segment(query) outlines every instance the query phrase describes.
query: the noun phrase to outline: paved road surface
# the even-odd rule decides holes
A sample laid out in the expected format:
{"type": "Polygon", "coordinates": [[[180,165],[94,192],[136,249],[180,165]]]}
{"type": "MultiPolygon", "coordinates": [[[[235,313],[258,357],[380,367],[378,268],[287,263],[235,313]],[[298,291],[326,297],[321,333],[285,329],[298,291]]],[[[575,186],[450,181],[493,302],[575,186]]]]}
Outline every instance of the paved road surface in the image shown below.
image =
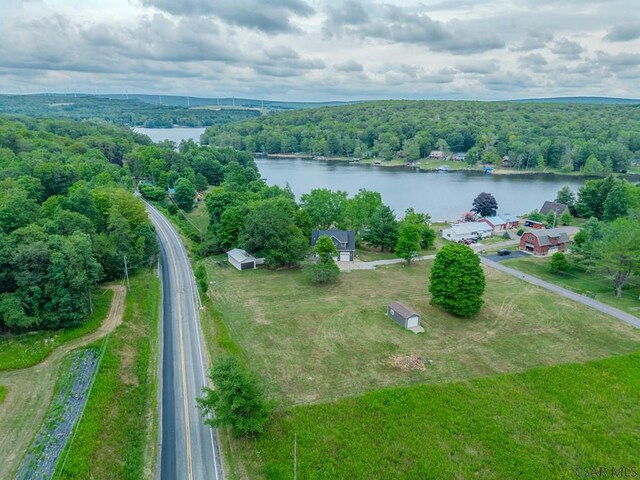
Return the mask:
{"type": "Polygon", "coordinates": [[[483,264],[496,269],[553,292],[583,304],[604,313],[612,316],[624,322],[637,328],[640,328],[640,318],[636,317],[625,312],[582,295],[576,293],[551,283],[508,267],[485,257],[480,257],[483,264]]]}
{"type": "Polygon", "coordinates": [[[158,210],[147,204],[149,216],[156,229],[160,245],[162,278],[163,316],[161,363],[162,367],[161,384],[162,391],[160,408],[161,426],[160,479],[165,480],[183,479],[188,480],[223,480],[217,435],[217,431],[204,424],[195,399],[201,395],[202,386],[207,385],[207,365],[198,312],[199,299],[189,260],[182,241],[173,226],[158,210]]]}

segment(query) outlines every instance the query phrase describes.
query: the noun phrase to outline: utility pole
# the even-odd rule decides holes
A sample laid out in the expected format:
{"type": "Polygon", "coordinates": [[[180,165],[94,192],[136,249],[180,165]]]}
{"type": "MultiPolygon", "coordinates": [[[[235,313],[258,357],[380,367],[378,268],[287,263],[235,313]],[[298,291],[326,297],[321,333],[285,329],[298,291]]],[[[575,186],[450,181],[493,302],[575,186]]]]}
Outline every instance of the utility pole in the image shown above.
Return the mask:
{"type": "Polygon", "coordinates": [[[128,272],[127,259],[126,255],[124,255],[124,259],[125,275],[126,282],[128,289],[129,287],[129,279],[128,272]]]}
{"type": "Polygon", "coordinates": [[[294,433],[294,480],[297,480],[297,434],[294,433]]]}

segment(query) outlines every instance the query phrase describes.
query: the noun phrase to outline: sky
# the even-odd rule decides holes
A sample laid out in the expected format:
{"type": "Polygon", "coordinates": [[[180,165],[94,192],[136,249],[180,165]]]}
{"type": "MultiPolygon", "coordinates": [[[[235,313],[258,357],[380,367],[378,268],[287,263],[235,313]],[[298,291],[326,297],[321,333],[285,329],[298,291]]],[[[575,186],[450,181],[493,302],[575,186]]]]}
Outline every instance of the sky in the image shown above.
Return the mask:
{"type": "Polygon", "coordinates": [[[169,94],[214,97],[240,97],[304,101],[384,99],[467,99],[490,100],[560,96],[607,96],[640,98],[640,10],[638,0],[435,0],[386,2],[351,0],[0,0],[0,93],[72,92],[169,94]]]}

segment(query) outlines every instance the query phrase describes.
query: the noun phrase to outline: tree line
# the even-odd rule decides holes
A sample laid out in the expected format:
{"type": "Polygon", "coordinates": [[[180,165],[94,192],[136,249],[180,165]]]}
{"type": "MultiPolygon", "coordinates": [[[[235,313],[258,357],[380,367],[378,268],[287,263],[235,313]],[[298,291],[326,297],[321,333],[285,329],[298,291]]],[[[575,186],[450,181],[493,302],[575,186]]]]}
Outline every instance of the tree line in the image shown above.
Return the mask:
{"type": "Polygon", "coordinates": [[[579,171],[592,175],[602,175],[627,170],[640,151],[640,108],[636,105],[576,105],[502,102],[432,101],[377,101],[344,106],[294,111],[209,128],[203,136],[203,142],[213,145],[226,146],[250,152],[279,153],[299,153],[334,156],[375,157],[390,161],[398,156],[413,161],[427,157],[430,151],[439,149],[445,152],[466,152],[465,161],[472,165],[480,163],[499,165],[504,156],[508,156],[513,167],[527,169],[556,169],[564,172],[579,171]]]}
{"type": "Polygon", "coordinates": [[[104,120],[115,124],[153,128],[171,128],[175,125],[190,127],[201,127],[254,118],[260,115],[259,111],[227,108],[220,110],[204,108],[188,108],[177,106],[154,104],[133,99],[125,100],[89,95],[0,95],[0,113],[52,118],[59,117],[80,120],[104,120]]]}
{"type": "MultiPolygon", "coordinates": [[[[575,236],[570,257],[576,267],[586,271],[600,271],[611,278],[617,297],[620,297],[632,278],[640,273],[640,187],[625,180],[609,176],[603,179],[587,181],[578,191],[577,196],[567,187],[563,187],[558,193],[556,201],[567,205],[572,213],[587,220],[575,236]]],[[[558,254],[550,266],[553,273],[565,271],[571,266],[558,254]]]]}
{"type": "Polygon", "coordinates": [[[131,195],[134,180],[129,170],[122,166],[130,152],[150,142],[148,138],[137,135],[127,129],[101,124],[71,121],[0,117],[0,331],[18,332],[28,330],[60,328],[79,324],[90,310],[90,291],[99,281],[122,278],[126,261],[132,270],[153,261],[158,251],[154,230],[148,221],[143,202],[131,195]]]}

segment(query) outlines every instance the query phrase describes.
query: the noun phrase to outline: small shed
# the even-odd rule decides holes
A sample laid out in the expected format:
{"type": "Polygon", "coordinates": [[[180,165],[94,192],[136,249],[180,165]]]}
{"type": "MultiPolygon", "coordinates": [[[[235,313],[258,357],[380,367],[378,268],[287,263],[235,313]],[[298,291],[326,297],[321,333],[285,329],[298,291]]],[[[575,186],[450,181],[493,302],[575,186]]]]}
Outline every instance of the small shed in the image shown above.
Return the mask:
{"type": "Polygon", "coordinates": [[[404,328],[411,329],[419,327],[421,318],[419,313],[397,301],[393,301],[388,305],[387,314],[389,317],[404,328]]]}
{"type": "Polygon", "coordinates": [[[228,261],[237,269],[241,271],[247,269],[255,269],[259,265],[264,264],[265,258],[256,258],[249,254],[244,250],[236,248],[231,250],[227,252],[228,257],[228,261]]]}

